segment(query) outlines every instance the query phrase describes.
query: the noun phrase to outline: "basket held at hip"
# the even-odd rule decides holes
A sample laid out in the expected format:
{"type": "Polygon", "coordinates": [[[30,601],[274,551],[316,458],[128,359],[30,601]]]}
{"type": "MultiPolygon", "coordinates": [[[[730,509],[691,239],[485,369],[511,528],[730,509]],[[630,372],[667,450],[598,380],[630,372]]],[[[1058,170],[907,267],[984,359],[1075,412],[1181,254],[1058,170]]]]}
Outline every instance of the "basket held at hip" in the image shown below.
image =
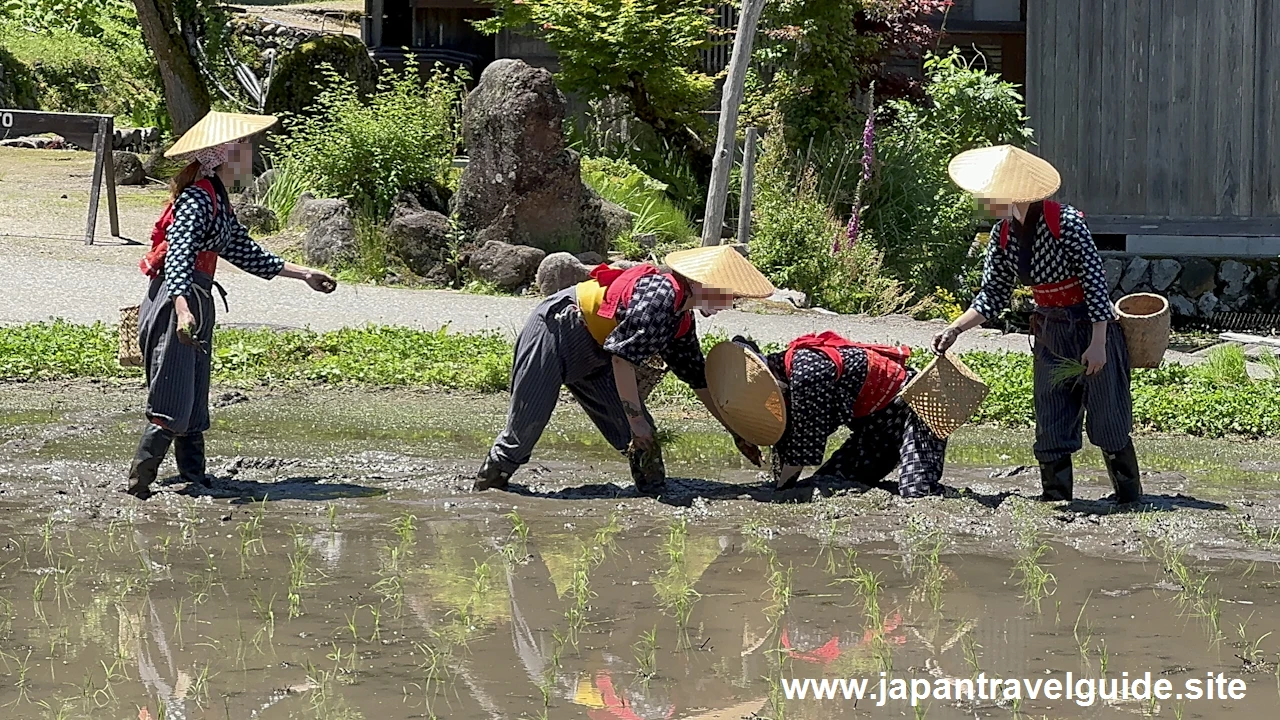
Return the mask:
{"type": "Polygon", "coordinates": [[[1115,303],[1115,307],[1125,339],[1132,368],[1155,368],[1160,366],[1170,341],[1170,329],[1171,315],[1169,301],[1164,296],[1148,293],[1137,293],[1123,297],[1115,303]]]}
{"type": "Polygon", "coordinates": [[[938,437],[944,439],[971,419],[987,396],[989,389],[982,380],[958,359],[944,355],[936,358],[907,384],[900,393],[904,400],[938,437]]]}
{"type": "Polygon", "coordinates": [[[118,348],[118,362],[123,367],[143,367],[143,359],[138,337],[139,333],[139,324],[140,306],[136,305],[120,309],[120,320],[118,328],[119,337],[118,348]]]}

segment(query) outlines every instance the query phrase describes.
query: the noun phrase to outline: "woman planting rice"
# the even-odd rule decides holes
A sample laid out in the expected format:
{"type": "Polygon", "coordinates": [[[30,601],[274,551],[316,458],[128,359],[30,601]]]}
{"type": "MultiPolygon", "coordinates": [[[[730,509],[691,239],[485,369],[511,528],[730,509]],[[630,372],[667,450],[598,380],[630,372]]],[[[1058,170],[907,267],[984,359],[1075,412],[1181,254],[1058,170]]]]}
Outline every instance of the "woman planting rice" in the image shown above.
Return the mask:
{"type": "Polygon", "coordinates": [[[899,466],[898,493],[908,498],[939,494],[947,441],[937,436],[898,393],[915,374],[904,365],[911,352],[907,347],[855,343],[829,331],[795,339],[785,351],[764,356],[753,342],[740,337],[716,346],[709,355],[707,377],[712,397],[728,427],[751,442],[771,446],[775,484],[780,489],[793,488],[805,466],[820,466],[815,474],[875,485],[899,466]],[[823,463],[828,440],[842,425],[850,429],[850,438],[823,463]]]}
{"type": "Polygon", "coordinates": [[[941,354],[953,345],[960,334],[999,315],[1008,306],[1017,283],[1032,286],[1036,308],[1033,318],[1036,437],[1034,451],[1040,466],[1044,501],[1073,499],[1072,455],[1082,448],[1081,422],[1086,414],[1089,439],[1101,449],[1118,503],[1139,501],[1142,493],[1138,463],[1131,438],[1132,410],[1128,348],[1109,295],[1102,261],[1082,214],[1075,208],[1047,200],[1060,186],[1060,175],[1047,161],[1008,145],[962,152],[949,166],[951,177],[960,187],[974,195],[998,221],[992,228],[980,291],[967,311],[934,338],[933,349],[941,354]]]}
{"type": "MultiPolygon", "coordinates": [[[[769,297],[774,286],[732,246],[714,246],[672,253],[665,258],[669,273],[647,264],[621,271],[602,264],[593,271],[589,280],[550,296],[539,305],[517,339],[511,384],[511,402],[507,423],[479,470],[474,490],[506,489],[511,475],[529,459],[553,412],[561,387],[566,385],[612,446],[628,453],[633,478],[641,492],[655,494],[664,488],[665,476],[652,418],[639,395],[636,368],[659,355],[676,376],[690,386],[712,413],[716,413],[706,388],[705,363],[694,324],[693,309],[708,317],[731,306],[736,297],[769,297]]],[[[735,437],[740,451],[758,466],[759,449],[735,437]]]]}
{"type": "Polygon", "coordinates": [[[225,292],[213,280],[219,256],[248,273],[268,280],[278,275],[303,280],[316,291],[333,292],[337,284],[325,273],[288,263],[259,246],[236,218],[225,187],[251,175],[253,147],[244,140],[274,125],[275,117],[211,112],[191,129],[165,154],[169,157],[186,157],[192,161],[171,181],[171,200],[152,234],[152,250],[141,260],[140,269],[152,280],[139,312],[139,337],[148,381],[147,424],[130,469],[127,493],[145,500],[170,444],[174,444],[175,458],[182,480],[207,485],[203,432],[211,426],[208,403],[215,308],[211,292],[216,288],[225,300],[225,292]]]}

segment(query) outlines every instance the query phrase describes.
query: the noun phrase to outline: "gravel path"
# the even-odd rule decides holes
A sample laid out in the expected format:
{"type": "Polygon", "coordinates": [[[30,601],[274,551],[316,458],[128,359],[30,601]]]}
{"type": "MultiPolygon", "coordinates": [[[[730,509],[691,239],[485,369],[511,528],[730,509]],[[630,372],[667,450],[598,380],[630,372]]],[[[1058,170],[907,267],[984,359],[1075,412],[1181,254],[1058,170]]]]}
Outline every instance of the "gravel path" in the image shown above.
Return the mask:
{"type": "MultiPolygon", "coordinates": [[[[495,330],[514,337],[539,298],[482,296],[446,291],[413,290],[367,285],[342,285],[333,295],[317,295],[300,282],[283,280],[261,281],[222,262],[217,278],[229,293],[230,312],[219,309],[222,325],[308,328],[319,331],[376,324],[435,329],[446,325],[460,332],[495,330]]],[[[88,247],[70,242],[41,242],[3,238],[0,243],[0,325],[60,318],[80,323],[117,322],[119,308],[139,302],[146,285],[135,264],[144,251],[141,247],[102,246],[88,247]]],[[[779,315],[734,310],[722,313],[709,320],[699,319],[700,328],[732,334],[745,333],[765,342],[786,342],[803,333],[830,329],[860,341],[904,343],[914,347],[926,347],[942,323],[920,322],[901,316],[876,318],[830,315],[808,310],[779,315]]],[[[983,330],[965,334],[956,349],[1029,352],[1028,337],[983,330]]],[[[1165,358],[1178,363],[1195,363],[1202,358],[1172,351],[1165,358]]]]}

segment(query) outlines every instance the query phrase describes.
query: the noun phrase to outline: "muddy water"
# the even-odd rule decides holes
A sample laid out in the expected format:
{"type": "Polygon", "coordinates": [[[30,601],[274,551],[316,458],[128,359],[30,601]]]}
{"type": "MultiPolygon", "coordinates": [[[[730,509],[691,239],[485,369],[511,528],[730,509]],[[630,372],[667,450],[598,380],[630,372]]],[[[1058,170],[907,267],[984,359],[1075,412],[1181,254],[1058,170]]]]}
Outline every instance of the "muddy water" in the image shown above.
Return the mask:
{"type": "Polygon", "coordinates": [[[1050,507],[1028,500],[1037,488],[1026,434],[967,428],[948,447],[948,497],[910,503],[868,486],[807,487],[797,494],[776,497],[700,414],[674,405],[655,413],[673,437],[667,451],[671,490],[661,501],[636,496],[624,466],[571,404],[559,409],[533,463],[518,475],[514,493],[472,494],[467,476],[502,421],[503,398],[412,392],[221,390],[209,447],[214,490],[193,490],[169,478],[155,499],[142,504],[114,492],[138,432],[138,393],[123,385],[0,385],[0,588],[0,717],[135,718],[144,706],[150,718],[612,718],[1049,717],[1269,717],[1280,698],[1276,676],[1280,547],[1277,446],[1142,437],[1147,505],[1115,513],[1096,454],[1081,455],[1078,503],[1050,507]],[[887,681],[1014,677],[1038,678],[1152,676],[1177,686],[1211,672],[1247,682],[1245,699],[1076,703],[1038,699],[931,700],[916,709],[899,701],[786,699],[785,680],[864,678],[875,693],[883,671],[887,681]]]}
{"type": "Polygon", "coordinates": [[[1145,714],[1163,717],[1264,717],[1280,700],[1274,668],[1278,577],[1274,563],[1181,569],[1156,540],[1146,563],[1097,560],[1049,545],[1028,537],[1023,560],[932,552],[941,537],[913,523],[895,545],[847,547],[794,537],[770,539],[750,530],[591,517],[568,522],[534,514],[504,518],[435,512],[417,502],[358,509],[321,505],[299,512],[264,502],[238,509],[188,507],[167,523],[117,521],[99,529],[50,523],[10,525],[0,592],[4,601],[2,702],[15,717],[133,717],[140,706],[170,718],[668,718],[999,717],[1111,718],[1145,714]],[[930,702],[919,714],[901,702],[786,700],[783,681],[808,677],[872,678],[928,679],[987,676],[1041,678],[1070,671],[1087,677],[1150,673],[1175,683],[1220,672],[1248,682],[1245,700],[1076,704],[1033,701],[930,702]],[[1052,575],[1041,592],[1025,581],[1037,567],[1052,575]]]}

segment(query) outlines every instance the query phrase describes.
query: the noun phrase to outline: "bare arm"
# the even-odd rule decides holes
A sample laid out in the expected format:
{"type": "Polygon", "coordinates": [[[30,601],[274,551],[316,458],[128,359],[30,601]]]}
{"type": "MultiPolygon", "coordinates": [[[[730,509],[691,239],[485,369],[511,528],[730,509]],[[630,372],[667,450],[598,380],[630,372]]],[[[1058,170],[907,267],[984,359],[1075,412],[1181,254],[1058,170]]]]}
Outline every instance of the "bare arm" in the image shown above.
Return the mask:
{"type": "Polygon", "coordinates": [[[619,356],[613,356],[612,361],[616,388],[631,429],[633,440],[639,445],[651,445],[653,441],[653,430],[644,413],[644,405],[639,396],[635,365],[619,356]]]}
{"type": "Polygon", "coordinates": [[[325,273],[314,269],[286,262],[279,274],[280,277],[303,280],[313,289],[322,292],[329,293],[336,289],[336,282],[325,273]]]}

